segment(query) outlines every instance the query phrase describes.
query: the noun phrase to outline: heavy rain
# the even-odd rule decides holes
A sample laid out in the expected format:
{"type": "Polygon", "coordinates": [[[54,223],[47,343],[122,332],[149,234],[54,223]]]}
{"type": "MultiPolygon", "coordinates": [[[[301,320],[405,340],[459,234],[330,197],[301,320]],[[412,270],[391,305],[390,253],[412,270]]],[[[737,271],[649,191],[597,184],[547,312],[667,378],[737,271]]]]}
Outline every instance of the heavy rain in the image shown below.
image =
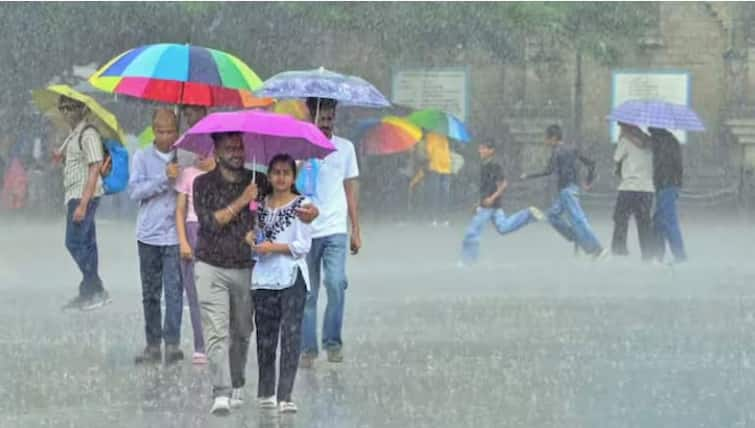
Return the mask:
{"type": "Polygon", "coordinates": [[[0,295],[0,427],[597,427],[755,427],[750,401],[755,393],[755,270],[750,257],[755,235],[755,59],[752,4],[716,2],[502,2],[498,3],[360,2],[197,2],[49,3],[0,3],[0,295]]]}

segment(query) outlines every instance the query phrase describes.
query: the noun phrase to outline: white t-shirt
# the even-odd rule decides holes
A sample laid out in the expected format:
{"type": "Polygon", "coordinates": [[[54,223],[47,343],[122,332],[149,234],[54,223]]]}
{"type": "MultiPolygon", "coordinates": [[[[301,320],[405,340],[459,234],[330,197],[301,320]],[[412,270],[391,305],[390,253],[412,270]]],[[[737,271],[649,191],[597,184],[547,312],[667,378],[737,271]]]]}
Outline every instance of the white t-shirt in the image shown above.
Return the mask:
{"type": "Polygon", "coordinates": [[[618,142],[614,157],[614,162],[621,162],[621,182],[617,190],[623,191],[654,192],[653,173],[653,156],[650,148],[640,148],[625,137],[621,137],[618,142]]]}
{"type": "Polygon", "coordinates": [[[338,234],[344,234],[348,232],[348,216],[347,201],[344,186],[344,180],[359,177],[359,172],[355,150],[353,145],[350,141],[334,135],[331,141],[337,149],[320,162],[316,193],[313,197],[314,204],[319,208],[319,215],[312,224],[312,238],[318,238],[338,234]]]}

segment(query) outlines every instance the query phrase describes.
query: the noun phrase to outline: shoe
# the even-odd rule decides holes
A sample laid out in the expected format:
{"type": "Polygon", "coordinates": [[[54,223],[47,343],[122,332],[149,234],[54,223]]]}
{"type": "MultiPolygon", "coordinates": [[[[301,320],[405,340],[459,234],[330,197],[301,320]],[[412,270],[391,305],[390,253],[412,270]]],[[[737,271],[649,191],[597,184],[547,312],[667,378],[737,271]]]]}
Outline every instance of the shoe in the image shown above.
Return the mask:
{"type": "Polygon", "coordinates": [[[282,413],[296,413],[298,410],[296,404],[290,401],[281,401],[279,404],[279,412],[282,413]]]}
{"type": "Polygon", "coordinates": [[[463,261],[457,261],[456,266],[456,268],[461,270],[466,268],[469,266],[463,261]]]}
{"type": "Polygon", "coordinates": [[[87,299],[85,303],[82,303],[81,310],[86,311],[90,311],[95,309],[100,308],[112,302],[108,292],[103,290],[94,294],[91,298],[87,299]]]}
{"type": "Polygon", "coordinates": [[[314,365],[314,363],[317,358],[317,354],[309,353],[302,353],[301,357],[300,358],[299,368],[306,369],[312,369],[314,365]]]}
{"type": "Polygon", "coordinates": [[[230,401],[229,397],[220,396],[215,398],[210,413],[215,416],[228,416],[230,413],[230,401]]]}
{"type": "Polygon", "coordinates": [[[446,221],[440,224],[442,225],[442,226],[447,228],[450,227],[450,221],[446,221]]]}
{"type": "Polygon", "coordinates": [[[343,353],[342,355],[341,349],[338,348],[334,349],[327,350],[327,358],[328,362],[335,363],[339,363],[343,362],[343,353]]]}
{"type": "Polygon", "coordinates": [[[431,224],[433,228],[437,228],[439,224],[438,223],[437,221],[433,221],[432,224],[431,224]]]}
{"type": "Polygon", "coordinates": [[[78,295],[72,299],[61,308],[65,311],[74,310],[81,310],[82,306],[86,303],[88,299],[84,296],[78,295]]]}
{"type": "Polygon", "coordinates": [[[192,364],[197,365],[204,365],[208,364],[208,359],[205,353],[195,352],[192,356],[192,364]]]}
{"type": "Polygon", "coordinates": [[[162,355],[161,350],[159,345],[155,346],[147,346],[142,353],[138,354],[134,359],[135,365],[147,364],[160,363],[162,360],[162,355]]]}
{"type": "Polygon", "coordinates": [[[184,359],[184,355],[182,351],[178,345],[166,345],[165,354],[165,364],[172,364],[180,361],[184,359]]]}
{"type": "Polygon", "coordinates": [[[540,222],[544,220],[545,220],[545,214],[538,208],[534,206],[530,206],[532,207],[529,207],[529,211],[532,216],[536,221],[540,222]]]}
{"type": "Polygon", "coordinates": [[[610,256],[610,251],[607,249],[603,249],[596,253],[595,253],[593,257],[594,261],[602,261],[607,260],[610,256]]]}
{"type": "Polygon", "coordinates": [[[259,408],[264,409],[275,409],[277,405],[277,401],[275,396],[272,396],[268,397],[262,397],[258,398],[257,403],[259,408]]]}
{"type": "Polygon", "coordinates": [[[243,389],[241,388],[235,388],[232,390],[232,394],[230,398],[230,407],[232,408],[236,408],[240,407],[244,404],[243,395],[243,389]]]}

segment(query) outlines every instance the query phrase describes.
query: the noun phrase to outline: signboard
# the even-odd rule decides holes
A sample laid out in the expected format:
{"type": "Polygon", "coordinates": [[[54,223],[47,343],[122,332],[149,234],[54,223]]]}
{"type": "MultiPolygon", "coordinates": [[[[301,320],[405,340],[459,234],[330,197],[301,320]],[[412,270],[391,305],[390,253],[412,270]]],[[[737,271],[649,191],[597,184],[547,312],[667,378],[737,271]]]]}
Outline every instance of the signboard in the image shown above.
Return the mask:
{"type": "Polygon", "coordinates": [[[431,69],[422,69],[400,70],[394,72],[392,83],[392,103],[404,105],[419,109],[430,108],[443,110],[456,116],[464,122],[468,120],[469,93],[468,82],[468,73],[466,68],[436,68],[431,69]]]}
{"type": "MultiPolygon", "coordinates": [[[[612,82],[612,108],[616,108],[625,101],[636,99],[653,99],[686,105],[690,104],[690,94],[689,73],[684,71],[645,70],[614,71],[612,82]]],[[[613,143],[618,140],[619,129],[616,123],[611,122],[611,135],[613,143]]],[[[681,143],[686,143],[686,131],[672,131],[681,143]]]]}

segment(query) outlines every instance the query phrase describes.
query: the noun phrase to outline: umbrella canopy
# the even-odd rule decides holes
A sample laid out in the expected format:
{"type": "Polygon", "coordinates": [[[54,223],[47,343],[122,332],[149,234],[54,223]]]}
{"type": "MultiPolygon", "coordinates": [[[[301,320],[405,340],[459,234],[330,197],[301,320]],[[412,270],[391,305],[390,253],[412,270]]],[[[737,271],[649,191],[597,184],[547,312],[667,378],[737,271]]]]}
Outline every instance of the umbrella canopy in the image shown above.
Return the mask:
{"type": "Polygon", "coordinates": [[[83,94],[66,85],[53,85],[46,88],[34,90],[32,94],[33,101],[40,111],[49,117],[60,127],[66,127],[68,126],[58,108],[59,99],[62,95],[80,102],[86,106],[89,112],[87,119],[96,127],[104,138],[116,140],[122,143],[125,141],[125,135],[115,115],[106,109],[91,97],[83,94]]]}
{"type": "Polygon", "coordinates": [[[408,120],[414,124],[426,130],[447,136],[449,138],[465,143],[470,141],[470,135],[465,125],[461,120],[450,114],[441,110],[429,109],[425,109],[414,112],[408,116],[408,120]]]}
{"type": "Polygon", "coordinates": [[[284,99],[276,102],[272,108],[272,111],[279,114],[283,114],[291,116],[299,120],[306,121],[310,120],[309,110],[304,101],[295,99],[284,99]]]}
{"type": "Polygon", "coordinates": [[[313,124],[300,121],[286,115],[260,111],[215,112],[202,119],[190,129],[175,143],[174,147],[186,150],[201,155],[210,155],[215,147],[210,134],[226,132],[242,132],[245,150],[245,158],[246,162],[267,163],[277,154],[287,153],[297,160],[313,158],[323,158],[335,150],[335,146],[313,124]]]}
{"type": "Polygon", "coordinates": [[[273,100],[257,98],[252,92],[261,87],[262,81],[249,66],[233,55],[217,50],[197,46],[176,44],[152,44],[132,49],[121,54],[107,63],[90,77],[89,82],[95,87],[106,92],[122,94],[144,99],[174,104],[188,105],[245,107],[262,107],[273,104],[273,100]]]}
{"type": "Polygon", "coordinates": [[[654,127],[674,130],[695,131],[704,131],[705,129],[703,124],[696,113],[690,108],[685,105],[678,104],[657,100],[631,100],[623,103],[612,111],[607,117],[610,120],[621,122],[643,127],[654,127]]]}
{"type": "Polygon", "coordinates": [[[386,155],[404,152],[409,150],[417,144],[422,137],[422,133],[421,129],[405,119],[393,116],[387,116],[374,126],[368,130],[361,143],[362,149],[366,155],[386,155]]]}
{"type": "Polygon", "coordinates": [[[279,99],[302,98],[314,97],[334,99],[347,106],[354,106],[373,107],[377,108],[390,106],[390,102],[370,83],[358,77],[346,75],[330,71],[321,67],[317,70],[291,71],[279,73],[265,81],[261,89],[255,92],[259,96],[279,99]]]}

